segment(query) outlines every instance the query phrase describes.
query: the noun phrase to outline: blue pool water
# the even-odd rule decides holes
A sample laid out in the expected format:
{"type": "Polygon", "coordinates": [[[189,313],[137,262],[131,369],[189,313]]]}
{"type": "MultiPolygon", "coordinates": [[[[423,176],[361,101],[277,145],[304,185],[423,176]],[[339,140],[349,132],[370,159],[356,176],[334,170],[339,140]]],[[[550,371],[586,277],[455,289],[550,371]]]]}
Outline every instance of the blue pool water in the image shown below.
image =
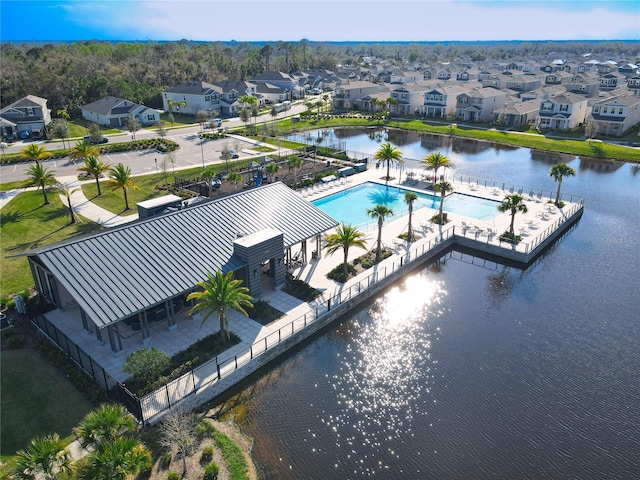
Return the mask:
{"type": "MultiPolygon", "coordinates": [[[[380,184],[373,182],[368,182],[316,200],[313,204],[338,221],[348,223],[355,226],[371,222],[372,218],[367,214],[367,210],[381,204],[387,206],[398,216],[407,213],[407,206],[404,201],[404,194],[407,190],[402,188],[380,184]]],[[[457,193],[453,193],[445,198],[444,211],[472,218],[489,222],[499,213],[497,209],[500,202],[457,193]]],[[[419,192],[415,192],[419,197],[414,203],[414,212],[425,207],[438,210],[440,206],[440,197],[419,192]]]]}

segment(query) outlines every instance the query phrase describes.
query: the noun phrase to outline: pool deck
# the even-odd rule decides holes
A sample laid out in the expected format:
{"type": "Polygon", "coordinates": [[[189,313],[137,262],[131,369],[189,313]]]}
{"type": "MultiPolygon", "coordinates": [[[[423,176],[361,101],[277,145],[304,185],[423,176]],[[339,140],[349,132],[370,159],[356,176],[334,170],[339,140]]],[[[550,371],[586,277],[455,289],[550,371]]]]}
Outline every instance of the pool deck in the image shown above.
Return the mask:
{"type": "MultiPolygon", "coordinates": [[[[430,223],[430,218],[438,211],[426,207],[413,212],[414,231],[421,237],[409,245],[397,237],[407,230],[408,215],[399,215],[384,224],[382,237],[384,245],[396,253],[379,264],[380,270],[387,265],[403,264],[398,261],[412,249],[416,254],[419,248],[440,246],[429,253],[437,255],[445,245],[455,243],[509,259],[527,258],[545,246],[545,242],[564,231],[582,211],[582,204],[566,204],[562,211],[549,202],[549,197],[531,198],[524,193],[528,213],[516,215],[515,230],[523,239],[516,247],[499,241],[499,234],[508,229],[511,217],[509,213],[499,213],[489,223],[448,213],[448,223],[442,227],[430,223]],[[571,215],[564,213],[573,209],[575,213],[571,215]]],[[[218,356],[218,364],[225,364],[244,356],[252,345],[280,335],[279,331],[302,318],[313,317],[322,302],[342,294],[355,284],[361,293],[361,281],[371,273],[363,272],[343,285],[327,278],[327,273],[342,262],[342,252],[329,256],[322,251],[320,257],[290,269],[292,274],[323,293],[317,302],[304,302],[275,288],[265,280],[263,284],[263,299],[285,314],[280,319],[264,326],[234,311],[228,311],[230,330],[240,337],[241,342],[218,356]]],[[[94,332],[85,332],[78,328],[81,323],[79,310],[53,311],[45,315],[85,352],[91,352],[91,357],[119,382],[124,382],[128,376],[121,370],[128,355],[143,346],[154,346],[172,355],[217,330],[217,319],[211,319],[202,328],[199,316],[187,317],[185,308],[176,315],[176,329],[169,331],[163,321],[152,327],[150,338],[143,344],[140,332],[135,332],[124,324],[120,329],[124,349],[116,353],[112,352],[108,341],[102,345],[98,343],[94,332]]],[[[299,193],[311,201],[346,188],[370,181],[386,183],[381,177],[385,175],[386,169],[371,169],[334,182],[318,191],[305,190],[299,193]]],[[[499,201],[511,192],[470,183],[447,180],[451,182],[456,192],[499,201]]],[[[432,193],[424,181],[407,183],[400,171],[392,169],[390,185],[432,193]]],[[[374,249],[377,237],[377,224],[373,222],[365,228],[367,249],[374,249]]],[[[213,382],[217,376],[215,368],[208,378],[197,378],[201,386],[213,382]]],[[[249,369],[239,376],[230,374],[235,384],[256,369],[249,369]]],[[[202,404],[220,393],[209,392],[197,401],[202,404]]],[[[351,249],[348,257],[352,259],[362,254],[365,250],[351,249]]],[[[350,299],[348,307],[352,308],[362,300],[350,299]]],[[[398,281],[404,271],[389,281],[398,281]]]]}

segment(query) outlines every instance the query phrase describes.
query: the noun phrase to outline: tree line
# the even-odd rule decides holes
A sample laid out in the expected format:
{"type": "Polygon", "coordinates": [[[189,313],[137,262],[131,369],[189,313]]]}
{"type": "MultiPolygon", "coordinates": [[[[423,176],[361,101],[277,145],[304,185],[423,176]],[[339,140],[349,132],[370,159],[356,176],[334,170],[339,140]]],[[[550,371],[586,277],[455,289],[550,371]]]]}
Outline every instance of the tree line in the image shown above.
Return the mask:
{"type": "Polygon", "coordinates": [[[79,118],[81,106],[110,95],[120,97],[155,108],[162,108],[161,91],[187,81],[204,81],[212,83],[228,79],[246,80],[264,71],[277,70],[289,73],[302,70],[321,68],[335,71],[339,64],[368,65],[383,61],[398,65],[417,62],[428,64],[445,61],[477,62],[521,58],[534,55],[556,54],[560,57],[587,53],[625,57],[629,62],[637,56],[637,42],[489,42],[400,43],[315,42],[304,39],[294,42],[195,42],[184,40],[173,42],[128,42],[82,41],[70,43],[4,43],[0,44],[2,67],[0,74],[0,106],[5,106],[29,94],[48,99],[48,107],[54,112],[64,110],[73,118],[79,118]]]}

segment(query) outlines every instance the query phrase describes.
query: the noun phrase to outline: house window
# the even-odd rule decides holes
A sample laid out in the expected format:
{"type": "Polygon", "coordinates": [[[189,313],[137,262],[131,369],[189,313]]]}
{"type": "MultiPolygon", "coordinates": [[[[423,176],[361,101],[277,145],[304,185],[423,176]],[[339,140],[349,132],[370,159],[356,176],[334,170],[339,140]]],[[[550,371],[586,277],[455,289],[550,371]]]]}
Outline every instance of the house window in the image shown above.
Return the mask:
{"type": "Polygon", "coordinates": [[[623,108],[619,108],[618,113],[620,115],[624,114],[623,113],[623,108]]]}
{"type": "Polygon", "coordinates": [[[155,118],[153,114],[149,114],[148,116],[147,114],[147,121],[153,121],[155,118]]]}
{"type": "Polygon", "coordinates": [[[552,110],[552,104],[548,103],[544,103],[543,105],[542,103],[542,111],[547,112],[553,111],[552,110]]]}
{"type": "Polygon", "coordinates": [[[603,107],[603,114],[607,114],[608,112],[608,107],[603,107]]]}
{"type": "Polygon", "coordinates": [[[469,99],[467,98],[469,97],[460,97],[459,102],[462,104],[467,104],[469,99]]]}
{"type": "Polygon", "coordinates": [[[597,106],[595,107],[594,108],[594,113],[598,113],[600,112],[600,108],[601,107],[597,106]]]}
{"type": "Polygon", "coordinates": [[[567,104],[562,104],[564,105],[560,105],[560,107],[559,111],[563,112],[567,112],[569,109],[567,104]]]}

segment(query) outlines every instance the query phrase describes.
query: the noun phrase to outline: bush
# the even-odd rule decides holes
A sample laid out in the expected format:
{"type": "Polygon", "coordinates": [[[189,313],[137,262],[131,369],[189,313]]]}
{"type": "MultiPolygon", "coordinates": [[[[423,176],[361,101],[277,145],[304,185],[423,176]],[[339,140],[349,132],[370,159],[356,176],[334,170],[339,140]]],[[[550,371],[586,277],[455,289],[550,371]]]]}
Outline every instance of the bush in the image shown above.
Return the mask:
{"type": "Polygon", "coordinates": [[[293,278],[293,276],[288,272],[286,278],[287,282],[283,290],[284,292],[301,300],[305,302],[311,301],[317,297],[320,293],[319,291],[312,287],[307,283],[302,280],[293,278]]]}
{"type": "Polygon", "coordinates": [[[343,264],[341,263],[329,272],[327,275],[328,278],[336,281],[341,283],[345,283],[349,278],[357,273],[355,268],[352,264],[348,264],[347,268],[348,272],[347,276],[344,275],[344,271],[343,264]]]}
{"type": "Polygon", "coordinates": [[[200,438],[212,438],[216,431],[214,426],[209,422],[203,419],[196,427],[196,432],[200,438]]]}
{"type": "Polygon", "coordinates": [[[500,240],[503,241],[514,244],[516,244],[522,240],[522,237],[518,235],[514,234],[512,236],[509,231],[505,231],[500,237],[500,240]]]}
{"type": "MultiPolygon", "coordinates": [[[[166,452],[168,453],[163,454],[160,460],[160,465],[164,468],[168,468],[171,462],[172,458],[172,454],[170,452],[166,452]]],[[[172,473],[174,472],[169,472],[169,476],[172,473]]]]}
{"type": "Polygon", "coordinates": [[[134,381],[149,381],[157,378],[171,365],[171,356],[153,346],[152,348],[143,348],[129,355],[126,360],[123,367],[123,371],[129,374],[134,381]]]}
{"type": "Polygon", "coordinates": [[[215,463],[212,462],[207,465],[204,469],[204,479],[207,480],[217,480],[219,472],[219,466],[215,463]]]}
{"type": "Polygon", "coordinates": [[[263,325],[266,325],[270,323],[283,316],[284,313],[271,306],[268,301],[259,300],[254,302],[253,308],[249,310],[249,317],[263,325]]]}
{"type": "Polygon", "coordinates": [[[213,446],[207,446],[203,448],[202,453],[202,459],[205,460],[211,460],[213,456],[214,452],[214,450],[213,446]]]}
{"type": "Polygon", "coordinates": [[[167,480],[180,480],[180,476],[177,472],[171,471],[167,473],[167,480]]]}

